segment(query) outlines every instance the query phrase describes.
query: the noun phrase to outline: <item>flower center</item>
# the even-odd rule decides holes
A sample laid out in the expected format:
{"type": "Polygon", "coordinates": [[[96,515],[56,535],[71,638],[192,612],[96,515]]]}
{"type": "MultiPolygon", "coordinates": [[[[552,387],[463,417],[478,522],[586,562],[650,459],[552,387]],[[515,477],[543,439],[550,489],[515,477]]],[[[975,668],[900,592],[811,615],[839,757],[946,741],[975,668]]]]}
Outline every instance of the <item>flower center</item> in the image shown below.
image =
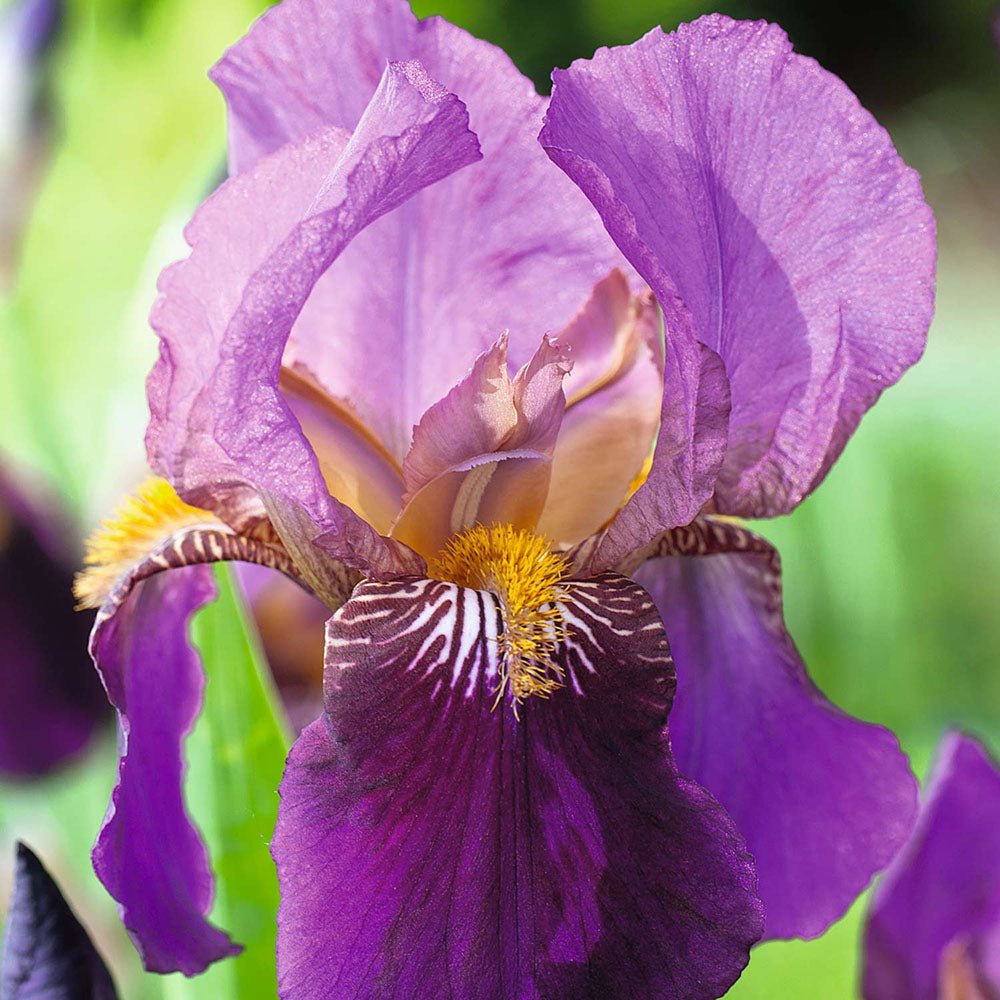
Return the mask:
{"type": "Polygon", "coordinates": [[[520,704],[529,696],[547,697],[562,686],[563,672],[553,658],[559,644],[567,635],[564,616],[559,604],[566,596],[565,581],[569,566],[564,557],[551,551],[549,541],[526,530],[503,524],[489,526],[477,525],[455,536],[429,565],[430,577],[473,589],[487,591],[496,596],[501,608],[503,627],[498,638],[500,680],[494,709],[506,690],[510,693],[515,714],[520,704]]]}

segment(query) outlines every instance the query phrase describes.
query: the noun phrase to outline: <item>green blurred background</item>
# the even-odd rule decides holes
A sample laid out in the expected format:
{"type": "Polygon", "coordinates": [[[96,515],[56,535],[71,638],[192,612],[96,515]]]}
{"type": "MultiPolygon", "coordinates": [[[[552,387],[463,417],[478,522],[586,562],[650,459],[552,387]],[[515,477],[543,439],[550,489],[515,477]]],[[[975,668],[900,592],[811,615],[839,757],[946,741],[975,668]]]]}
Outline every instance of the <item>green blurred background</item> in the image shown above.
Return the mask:
{"type": "MultiPolygon", "coordinates": [[[[819,492],[789,518],[760,526],[784,553],[787,619],[818,685],[846,711],[894,727],[921,774],[943,729],[956,723],[977,732],[1000,751],[1000,615],[1000,561],[997,298],[1000,270],[1000,66],[991,28],[992,5],[982,0],[803,3],[786,0],[705,4],[646,0],[419,0],[418,14],[438,13],[503,46],[544,91],[550,70],[605,44],[628,43],[657,23],[669,28],[709,10],[779,22],[799,49],[843,77],[891,132],[904,158],[920,171],[940,229],[938,308],[925,359],[872,411],[819,492]]],[[[3,166],[18,165],[24,180],[7,199],[2,218],[21,217],[21,242],[0,270],[0,456],[57,490],[82,534],[142,473],[143,377],[156,351],[146,320],[159,268],[182,253],[181,226],[224,169],[223,103],[205,73],[265,5],[253,0],[70,0],[55,44],[39,68],[30,105],[35,123],[30,154],[18,147],[3,150],[3,166]]],[[[110,957],[125,997],[219,996],[231,972],[218,970],[201,983],[142,975],[110,901],[89,874],[88,850],[103,814],[116,767],[111,737],[85,758],[40,785],[0,786],[0,894],[7,896],[9,841],[19,835],[38,847],[110,957]]],[[[765,944],[731,995],[740,998],[846,998],[854,996],[863,901],[819,942],[765,944]]],[[[201,750],[220,736],[206,720],[192,738],[201,750]]],[[[197,754],[191,752],[195,800],[207,795],[197,754]]],[[[243,628],[237,623],[202,622],[203,641],[212,642],[212,629],[243,628]]],[[[209,682],[209,717],[226,706],[209,682]]],[[[218,839],[205,807],[198,820],[218,839]]]]}

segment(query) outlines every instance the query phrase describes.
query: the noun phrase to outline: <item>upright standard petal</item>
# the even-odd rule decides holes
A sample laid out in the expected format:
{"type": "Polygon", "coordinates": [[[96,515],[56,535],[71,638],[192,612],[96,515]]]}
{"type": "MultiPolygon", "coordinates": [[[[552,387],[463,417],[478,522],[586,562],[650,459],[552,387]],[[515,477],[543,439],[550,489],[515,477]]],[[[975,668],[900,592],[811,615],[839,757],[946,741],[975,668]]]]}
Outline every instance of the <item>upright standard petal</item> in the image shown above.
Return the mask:
{"type": "Polygon", "coordinates": [[[403,465],[407,489],[403,511],[393,527],[393,535],[430,560],[444,548],[450,538],[476,524],[507,524],[531,530],[536,526],[549,490],[553,455],[566,401],[561,384],[571,365],[564,349],[545,339],[529,363],[511,379],[507,366],[507,334],[480,356],[465,379],[426,412],[413,433],[413,444],[403,465]]]}
{"type": "Polygon", "coordinates": [[[472,126],[482,142],[484,161],[425,191],[359,236],[320,282],[295,327],[290,344],[295,359],[307,364],[334,396],[345,398],[400,462],[408,450],[411,429],[428,407],[448,393],[501,330],[509,329],[511,362],[516,369],[530,358],[542,335],[562,328],[585,301],[593,285],[623,261],[584,197],[547,159],[535,140],[546,103],[502,51],[437,18],[418,22],[405,0],[286,0],[261,18],[246,38],[229,51],[212,72],[229,102],[232,169],[243,171],[265,153],[329,123],[352,130],[374,89],[386,60],[415,59],[468,106],[472,126]]]}
{"type": "Polygon", "coordinates": [[[596,286],[586,305],[556,340],[568,350],[573,367],[565,382],[566,406],[552,460],[552,480],[537,531],[558,546],[569,547],[591,536],[611,520],[642,481],[657,437],[663,390],[663,349],[659,312],[649,291],[633,296],[625,274],[617,270],[596,286]]]}
{"type": "Polygon", "coordinates": [[[6,1000],[36,1000],[79,997],[88,1000],[115,1000],[117,994],[107,967],[54,881],[34,853],[22,843],[18,843],[13,897],[6,918],[7,923],[0,974],[0,994],[6,1000]]]}
{"type": "Polygon", "coordinates": [[[652,595],[662,615],[677,665],[679,689],[670,725],[679,769],[709,789],[725,807],[744,836],[757,864],[760,894],[766,908],[768,938],[815,937],[842,914],[876,871],[884,867],[907,837],[916,814],[916,784],[895,737],[889,731],[849,717],[827,701],[812,684],[783,624],[777,552],[673,557],[649,562],[634,575],[652,595]]]}
{"type": "Polygon", "coordinates": [[[550,156],[578,183],[600,212],[619,247],[656,292],[670,325],[689,317],[699,340],[722,356],[733,394],[728,446],[716,498],[719,511],[755,517],[787,512],[819,483],[867,409],[921,354],[932,312],[935,258],[934,224],[915,173],[904,166],[887,136],[840,80],[795,53],[780,28],[713,15],[666,35],[658,28],[631,46],[606,51],[554,74],[555,87],[541,140],[550,156]]]}
{"type": "Polygon", "coordinates": [[[192,255],[165,273],[152,321],[162,340],[160,358],[148,381],[152,417],[147,439],[151,463],[191,502],[225,516],[235,497],[241,515],[248,496],[259,495],[272,522],[316,590],[322,594],[322,557],[311,540],[323,533],[328,549],[371,576],[417,568],[421,561],[385,540],[341,502],[329,496],[317,459],[279,388],[279,375],[288,334],[316,282],[358,232],[420,190],[481,156],[463,104],[429,78],[419,64],[390,64],[349,141],[340,130],[327,129],[282,150],[228,183],[203,206],[187,233],[192,255]]]}
{"type": "Polygon", "coordinates": [[[185,634],[191,615],[215,595],[210,568],[195,566],[152,577],[133,589],[121,605],[102,608],[92,637],[91,651],[113,705],[118,709],[122,752],[117,786],[93,851],[94,870],[111,895],[119,902],[123,920],[149,971],[199,974],[212,962],[239,952],[240,948],[205,918],[212,903],[213,881],[206,850],[184,807],[182,787],[184,770],[182,744],[200,708],[204,679],[198,657],[185,634]]]}
{"type": "Polygon", "coordinates": [[[763,923],[750,860],[728,818],[704,790],[677,775],[664,730],[675,681],[662,627],[647,595],[629,580],[612,575],[570,584],[563,607],[571,635],[559,654],[567,685],[545,700],[528,699],[517,721],[507,706],[493,711],[499,675],[496,648],[501,611],[491,594],[424,579],[362,584],[328,626],[325,715],[305,731],[289,756],[273,849],[282,886],[278,949],[280,993],[289,1000],[335,996],[458,996],[483,999],[572,996],[699,998],[724,994],[741,970],[763,923]]]}
{"type": "Polygon", "coordinates": [[[875,892],[864,937],[864,997],[871,1000],[985,1000],[1000,994],[1000,769],[978,742],[959,733],[950,733],[942,742],[917,826],[875,892]]]}

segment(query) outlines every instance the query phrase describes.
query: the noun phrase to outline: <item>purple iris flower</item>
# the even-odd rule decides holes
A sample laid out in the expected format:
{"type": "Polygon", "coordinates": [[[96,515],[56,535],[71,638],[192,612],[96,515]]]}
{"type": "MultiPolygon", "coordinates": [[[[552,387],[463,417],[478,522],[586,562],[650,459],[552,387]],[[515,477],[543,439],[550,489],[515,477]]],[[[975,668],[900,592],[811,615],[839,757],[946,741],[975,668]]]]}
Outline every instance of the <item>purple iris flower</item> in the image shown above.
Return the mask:
{"type": "Polygon", "coordinates": [[[15,487],[9,475],[0,470],[0,689],[0,775],[15,779],[40,778],[85,748],[95,730],[110,714],[104,693],[84,653],[90,621],[74,611],[72,567],[78,557],[65,521],[38,492],[15,487]]]}
{"type": "Polygon", "coordinates": [[[869,1000],[995,1000],[1000,991],[1000,769],[980,743],[961,733],[950,733],[941,744],[918,821],[908,842],[893,862],[875,892],[865,934],[864,996],[869,1000]]]}
{"type": "Polygon", "coordinates": [[[187,231],[191,255],[164,273],[152,321],[162,344],[149,384],[148,460],[158,476],[94,542],[80,594],[101,608],[90,645],[124,733],[119,783],[93,858],[149,968],[194,973],[238,947],[205,919],[213,888],[207,854],[183,809],[181,741],[199,707],[203,677],[184,626],[214,590],[205,562],[240,558],[282,571],[328,605],[324,714],[301,733],[288,758],[272,850],[281,882],[278,965],[281,996],[720,996],[734,982],[758,938],[820,934],[905,840],[916,812],[916,784],[892,734],[840,714],[811,684],[782,622],[777,554],[739,520],[786,513],[818,486],[866,410],[920,355],[933,308],[934,224],[917,179],[845,85],[792,50],[780,28],[714,16],[557,71],[551,101],[541,98],[502,52],[438,18],[419,22],[399,0],[288,0],[265,15],[213,70],[229,104],[232,178],[202,206],[187,231]]]}

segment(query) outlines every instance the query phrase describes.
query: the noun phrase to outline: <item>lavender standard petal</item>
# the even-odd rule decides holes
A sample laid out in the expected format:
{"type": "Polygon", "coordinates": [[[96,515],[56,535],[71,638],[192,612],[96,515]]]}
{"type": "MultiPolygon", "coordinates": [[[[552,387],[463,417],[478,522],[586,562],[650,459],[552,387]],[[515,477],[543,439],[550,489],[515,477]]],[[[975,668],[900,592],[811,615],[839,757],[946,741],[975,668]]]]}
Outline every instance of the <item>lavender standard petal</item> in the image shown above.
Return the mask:
{"type": "Polygon", "coordinates": [[[228,52],[212,73],[228,99],[233,170],[244,170],[264,153],[329,123],[352,130],[375,88],[386,60],[414,59],[468,106],[471,125],[482,143],[483,161],[431,187],[360,235],[318,284],[297,323],[289,344],[290,357],[307,365],[333,394],[349,400],[365,422],[401,461],[409,445],[411,429],[426,409],[459,382],[475,359],[504,330],[509,329],[511,362],[516,369],[529,359],[542,336],[562,328],[586,300],[594,284],[623,261],[585,198],[547,159],[535,140],[546,103],[503,52],[439,18],[417,21],[405,0],[287,0],[260,18],[247,37],[228,52]]]}
{"type": "Polygon", "coordinates": [[[677,775],[663,730],[675,682],[662,628],[645,592],[625,578],[608,575],[571,585],[566,620],[573,633],[559,657],[568,683],[546,700],[530,699],[517,722],[506,706],[495,711],[497,608],[492,595],[420,578],[361,586],[328,626],[325,716],[305,731],[289,757],[273,848],[282,887],[278,948],[280,993],[285,998],[455,995],[468,998],[611,996],[719,997],[737,977],[762,926],[751,862],[726,815],[704,790],[677,775]]]}
{"type": "Polygon", "coordinates": [[[329,553],[372,575],[418,569],[421,560],[385,540],[344,505],[329,496],[315,455],[278,388],[279,365],[289,332],[317,280],[356,234],[421,188],[476,160],[480,153],[463,104],[429,78],[418,64],[391,64],[351,138],[331,128],[284,148],[227,184],[203,206],[186,234],[193,248],[190,258],[165,272],[152,321],[162,340],[160,359],[148,382],[152,418],[146,440],[151,462],[190,502],[226,515],[225,505],[259,494],[273,523],[316,591],[323,595],[323,557],[312,540],[324,532],[329,553]]]}
{"type": "Polygon", "coordinates": [[[680,770],[708,788],[725,807],[744,836],[758,867],[759,890],[766,907],[768,938],[815,937],[841,915],[874,874],[886,865],[909,834],[916,812],[916,783],[894,735],[881,727],[865,724],[837,710],[812,684],[783,623],[777,554],[671,557],[648,563],[635,574],[652,596],[662,614],[678,668],[679,690],[671,721],[673,744],[680,770]]]}
{"type": "Polygon", "coordinates": [[[190,615],[216,595],[210,567],[196,566],[164,573],[141,583],[109,617],[100,612],[91,641],[92,655],[119,716],[121,753],[118,782],[92,854],[95,871],[109,892],[119,903],[123,920],[149,971],[199,974],[213,961],[239,953],[240,947],[206,919],[212,903],[213,880],[205,847],[184,808],[182,786],[184,771],[182,744],[200,708],[204,683],[200,662],[186,635],[190,615]]]}
{"type": "Polygon", "coordinates": [[[960,733],[951,733],[942,741],[916,828],[877,888],[873,898],[864,937],[864,997],[871,1000],[958,1000],[942,990],[949,974],[947,963],[949,949],[967,967],[965,973],[987,998],[1000,993],[1000,770],[979,742],[960,733]]]}
{"type": "Polygon", "coordinates": [[[666,36],[658,28],[631,46],[602,51],[554,75],[554,92],[541,139],[549,154],[589,195],[621,249],[657,294],[671,328],[692,320],[698,339],[721,355],[733,387],[727,456],[718,489],[719,511],[759,517],[787,512],[818,484],[869,407],[921,354],[933,307],[935,253],[934,224],[915,173],[903,165],[889,139],[844,84],[811,60],[794,54],[783,31],[763,22],[738,22],[713,14],[666,36]]]}

